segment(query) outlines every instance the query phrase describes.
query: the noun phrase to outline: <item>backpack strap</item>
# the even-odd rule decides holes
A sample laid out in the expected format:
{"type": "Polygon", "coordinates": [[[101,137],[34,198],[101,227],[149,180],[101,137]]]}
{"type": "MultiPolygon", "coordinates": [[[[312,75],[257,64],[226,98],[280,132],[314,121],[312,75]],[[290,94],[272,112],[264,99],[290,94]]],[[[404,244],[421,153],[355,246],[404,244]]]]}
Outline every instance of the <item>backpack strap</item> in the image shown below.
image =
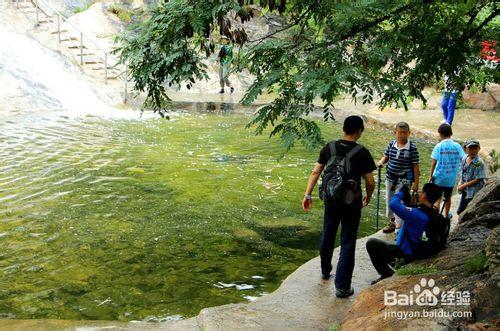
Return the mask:
{"type": "Polygon", "coordinates": [[[345,168],[346,174],[350,175],[351,173],[351,158],[363,149],[363,146],[360,144],[358,144],[352,148],[346,155],[344,160],[345,164],[345,168]]]}
{"type": "Polygon", "coordinates": [[[337,146],[336,148],[337,141],[332,141],[328,144],[330,152],[330,157],[326,164],[325,169],[331,164],[337,154],[337,146]]]}

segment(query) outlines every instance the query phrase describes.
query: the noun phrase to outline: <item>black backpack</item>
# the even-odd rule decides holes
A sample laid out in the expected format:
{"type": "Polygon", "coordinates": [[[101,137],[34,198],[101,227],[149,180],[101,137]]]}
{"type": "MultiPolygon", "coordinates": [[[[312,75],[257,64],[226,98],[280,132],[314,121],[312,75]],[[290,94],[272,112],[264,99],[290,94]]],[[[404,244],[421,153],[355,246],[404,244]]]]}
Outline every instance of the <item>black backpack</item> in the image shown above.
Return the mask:
{"type": "MultiPolygon", "coordinates": [[[[450,230],[450,219],[443,216],[439,211],[434,208],[430,208],[424,205],[420,205],[418,208],[428,215],[429,219],[425,231],[425,238],[418,243],[412,245],[414,253],[414,258],[418,259],[421,258],[427,258],[438,253],[446,248],[447,241],[450,230]]],[[[413,243],[411,239],[408,235],[408,240],[413,243]]]]}
{"type": "Polygon", "coordinates": [[[331,141],[329,145],[331,155],[324,170],[322,181],[319,186],[319,197],[326,203],[332,203],[340,205],[351,205],[361,193],[359,185],[352,177],[351,171],[352,173],[351,161],[352,157],[360,151],[363,147],[362,145],[358,144],[351,149],[344,157],[337,154],[339,141],[331,141]]]}

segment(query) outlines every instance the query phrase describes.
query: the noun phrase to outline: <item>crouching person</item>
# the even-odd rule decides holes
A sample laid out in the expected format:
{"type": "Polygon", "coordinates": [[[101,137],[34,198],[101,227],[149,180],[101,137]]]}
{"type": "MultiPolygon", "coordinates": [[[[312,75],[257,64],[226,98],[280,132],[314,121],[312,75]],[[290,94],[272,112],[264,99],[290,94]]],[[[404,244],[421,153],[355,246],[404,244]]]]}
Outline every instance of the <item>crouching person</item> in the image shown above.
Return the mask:
{"type": "Polygon", "coordinates": [[[405,263],[423,255],[417,250],[422,240],[422,236],[427,227],[433,212],[433,205],[440,197],[441,192],[438,186],[432,183],[426,183],[419,195],[419,206],[415,208],[407,207],[409,195],[408,189],[399,191],[392,197],[389,205],[392,211],[404,221],[401,229],[398,234],[396,244],[392,244],[383,240],[372,238],[367,241],[366,247],[372,263],[381,277],[371,283],[374,284],[381,280],[392,276],[394,272],[394,266],[397,258],[405,263]]]}

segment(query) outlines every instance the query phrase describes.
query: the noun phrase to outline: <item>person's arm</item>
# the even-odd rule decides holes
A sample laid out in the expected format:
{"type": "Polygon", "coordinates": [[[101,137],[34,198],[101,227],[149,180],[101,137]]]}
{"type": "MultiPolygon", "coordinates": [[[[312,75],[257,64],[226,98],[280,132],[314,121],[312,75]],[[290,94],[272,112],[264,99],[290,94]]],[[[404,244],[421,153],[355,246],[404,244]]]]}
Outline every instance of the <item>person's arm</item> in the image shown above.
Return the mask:
{"type": "Polygon", "coordinates": [[[432,181],[433,174],[437,163],[437,160],[432,158],[431,160],[430,171],[430,176],[429,181],[432,181]]]}
{"type": "Polygon", "coordinates": [[[363,175],[365,182],[366,191],[366,195],[363,199],[363,207],[365,207],[368,205],[370,201],[375,188],[375,181],[373,173],[368,173],[363,175]]]}
{"type": "Polygon", "coordinates": [[[461,191],[468,187],[473,186],[479,183],[481,179],[477,178],[462,184],[458,186],[457,185],[457,190],[460,191],[461,191]]]}
{"type": "Polygon", "coordinates": [[[420,173],[419,164],[414,162],[413,167],[414,180],[412,189],[414,192],[418,192],[419,185],[419,181],[420,173]]]}
{"type": "Polygon", "coordinates": [[[389,158],[388,157],[384,155],[378,162],[377,165],[379,167],[383,167],[383,165],[385,165],[388,161],[389,158]]]}
{"type": "Polygon", "coordinates": [[[302,207],[304,211],[308,211],[311,209],[312,205],[312,200],[311,195],[314,188],[319,178],[324,167],[324,165],[319,163],[316,163],[309,177],[307,185],[302,203],[302,207]]]}
{"type": "Polygon", "coordinates": [[[401,191],[397,191],[399,192],[395,193],[391,200],[389,204],[390,209],[405,222],[409,222],[409,223],[420,220],[419,219],[419,215],[412,209],[414,208],[408,208],[402,201],[403,197],[403,193],[401,191]]]}

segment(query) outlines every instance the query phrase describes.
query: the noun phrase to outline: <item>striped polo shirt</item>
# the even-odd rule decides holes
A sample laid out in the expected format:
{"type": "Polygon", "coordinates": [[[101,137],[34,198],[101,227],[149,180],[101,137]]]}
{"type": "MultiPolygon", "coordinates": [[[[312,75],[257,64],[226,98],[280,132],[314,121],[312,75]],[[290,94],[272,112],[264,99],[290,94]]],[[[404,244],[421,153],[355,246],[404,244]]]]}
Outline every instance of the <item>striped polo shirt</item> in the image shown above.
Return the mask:
{"type": "Polygon", "coordinates": [[[396,140],[392,140],[389,144],[384,153],[384,155],[388,157],[386,172],[386,179],[394,183],[398,177],[414,181],[413,165],[419,163],[419,155],[417,147],[415,143],[409,140],[403,148],[398,148],[396,140]]]}

